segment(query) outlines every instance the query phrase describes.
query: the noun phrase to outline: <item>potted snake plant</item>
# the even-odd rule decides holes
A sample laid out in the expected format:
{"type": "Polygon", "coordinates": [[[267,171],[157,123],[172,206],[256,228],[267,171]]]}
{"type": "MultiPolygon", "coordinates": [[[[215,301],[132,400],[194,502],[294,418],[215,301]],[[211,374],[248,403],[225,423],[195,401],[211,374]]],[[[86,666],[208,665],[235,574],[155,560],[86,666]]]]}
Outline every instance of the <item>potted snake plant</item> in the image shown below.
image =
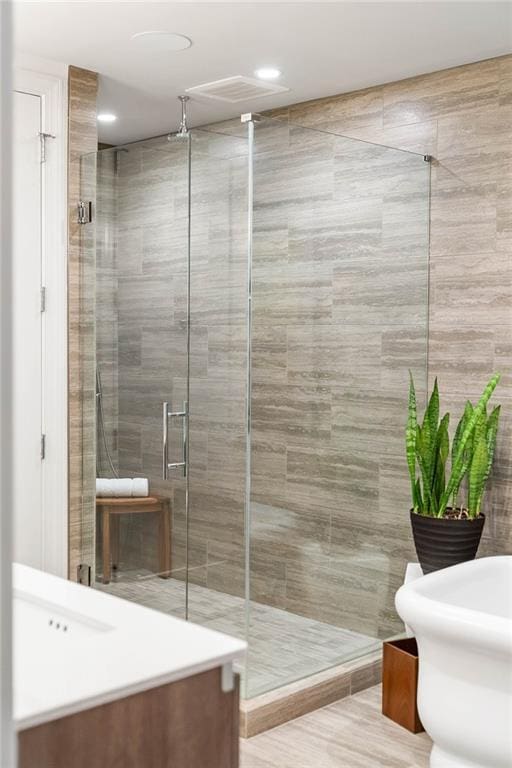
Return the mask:
{"type": "Polygon", "coordinates": [[[436,379],[421,425],[418,421],[415,390],[412,374],[410,380],[406,434],[406,453],[411,483],[412,505],[410,516],[416,551],[424,574],[475,558],[486,518],[481,510],[485,487],[493,464],[500,413],[499,404],[487,415],[487,405],[501,377],[497,373],[491,378],[475,407],[468,401],[456,428],[450,449],[449,423],[451,414],[447,413],[440,419],[438,383],[436,379]]]}

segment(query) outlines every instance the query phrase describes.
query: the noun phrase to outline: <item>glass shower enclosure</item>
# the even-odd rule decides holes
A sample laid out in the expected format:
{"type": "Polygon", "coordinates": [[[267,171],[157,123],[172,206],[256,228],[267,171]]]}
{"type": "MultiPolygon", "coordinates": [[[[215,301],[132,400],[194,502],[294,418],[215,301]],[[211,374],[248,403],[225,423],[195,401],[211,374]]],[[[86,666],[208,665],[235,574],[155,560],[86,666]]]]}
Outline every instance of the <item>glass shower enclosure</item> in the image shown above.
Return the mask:
{"type": "Polygon", "coordinates": [[[271,118],[250,115],[246,122],[232,121],[190,131],[187,137],[161,137],[101,151],[82,158],[83,196],[93,201],[93,221],[84,225],[82,290],[83,304],[83,395],[90,418],[83,423],[83,499],[84,561],[92,567],[94,587],[248,640],[249,650],[243,673],[242,695],[250,697],[374,651],[383,639],[402,632],[392,601],[413,551],[408,528],[408,478],[403,449],[409,368],[413,373],[419,398],[426,391],[428,311],[428,243],[430,165],[422,155],[369,143],[271,118]],[[149,509],[143,499],[116,517],[106,551],[102,514],[96,512],[94,480],[118,478],[148,478],[150,495],[170,510],[170,528],[161,525],[161,507],[149,509]],[[105,576],[105,560],[116,568],[105,576]]]}

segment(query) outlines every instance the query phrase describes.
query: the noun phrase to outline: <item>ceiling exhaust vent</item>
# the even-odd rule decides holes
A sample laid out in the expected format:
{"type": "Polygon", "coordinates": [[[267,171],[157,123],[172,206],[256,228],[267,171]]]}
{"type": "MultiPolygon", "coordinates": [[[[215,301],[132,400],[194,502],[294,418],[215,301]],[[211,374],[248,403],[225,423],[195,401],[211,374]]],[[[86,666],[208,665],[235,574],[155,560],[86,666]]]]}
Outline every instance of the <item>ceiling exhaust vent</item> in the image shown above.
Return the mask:
{"type": "Polygon", "coordinates": [[[241,102],[249,101],[256,98],[266,97],[291,90],[286,87],[243,76],[234,76],[231,77],[203,84],[186,89],[186,92],[195,96],[201,96],[233,104],[241,102]]]}

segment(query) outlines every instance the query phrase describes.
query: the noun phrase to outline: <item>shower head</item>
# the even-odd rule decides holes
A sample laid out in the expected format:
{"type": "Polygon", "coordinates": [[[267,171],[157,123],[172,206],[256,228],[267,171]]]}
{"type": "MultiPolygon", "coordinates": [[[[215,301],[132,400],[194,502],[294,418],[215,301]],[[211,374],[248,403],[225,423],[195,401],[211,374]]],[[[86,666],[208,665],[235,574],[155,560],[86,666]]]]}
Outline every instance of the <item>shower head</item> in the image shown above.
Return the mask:
{"type": "Polygon", "coordinates": [[[173,134],[171,132],[167,137],[169,141],[173,138],[187,138],[189,134],[189,130],[187,125],[187,121],[186,104],[190,99],[190,97],[185,95],[180,95],[178,98],[181,103],[181,120],[179,128],[177,132],[173,134]]]}

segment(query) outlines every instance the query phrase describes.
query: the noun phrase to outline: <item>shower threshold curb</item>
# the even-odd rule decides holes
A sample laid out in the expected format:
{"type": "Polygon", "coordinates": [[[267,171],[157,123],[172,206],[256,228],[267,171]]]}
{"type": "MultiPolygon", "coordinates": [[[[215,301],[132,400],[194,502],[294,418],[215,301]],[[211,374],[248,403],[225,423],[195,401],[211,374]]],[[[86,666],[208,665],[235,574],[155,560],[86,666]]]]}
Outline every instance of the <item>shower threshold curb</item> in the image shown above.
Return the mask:
{"type": "Polygon", "coordinates": [[[247,700],[242,700],[240,704],[240,737],[249,738],[320,708],[380,683],[382,676],[382,648],[354,660],[336,666],[247,700]]]}

